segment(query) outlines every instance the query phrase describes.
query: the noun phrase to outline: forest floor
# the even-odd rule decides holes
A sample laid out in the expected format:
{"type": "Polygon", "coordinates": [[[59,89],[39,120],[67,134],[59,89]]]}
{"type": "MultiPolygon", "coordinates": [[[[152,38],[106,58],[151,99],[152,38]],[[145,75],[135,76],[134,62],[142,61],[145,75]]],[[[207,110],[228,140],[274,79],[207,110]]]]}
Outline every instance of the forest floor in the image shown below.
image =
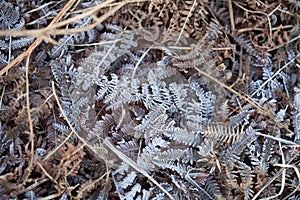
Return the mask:
{"type": "Polygon", "coordinates": [[[300,199],[300,25],[300,2],[295,0],[257,0],[253,1],[231,0],[123,0],[68,0],[14,0],[8,1],[0,0],[0,199],[169,199],[300,199]]]}

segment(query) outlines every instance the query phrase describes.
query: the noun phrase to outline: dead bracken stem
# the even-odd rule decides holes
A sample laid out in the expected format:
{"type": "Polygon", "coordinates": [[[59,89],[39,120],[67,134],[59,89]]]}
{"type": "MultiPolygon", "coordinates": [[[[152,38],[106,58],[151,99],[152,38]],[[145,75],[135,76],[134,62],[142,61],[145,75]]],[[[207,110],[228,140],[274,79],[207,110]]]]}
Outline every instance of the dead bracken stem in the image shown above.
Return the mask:
{"type": "Polygon", "coordinates": [[[35,136],[34,134],[32,121],[30,105],[29,88],[29,74],[30,56],[31,52],[30,51],[28,57],[27,55],[26,64],[26,98],[26,104],[28,117],[29,129],[29,138],[31,146],[30,145],[31,151],[31,157],[30,164],[29,168],[31,168],[34,162],[34,140],[35,136]]]}

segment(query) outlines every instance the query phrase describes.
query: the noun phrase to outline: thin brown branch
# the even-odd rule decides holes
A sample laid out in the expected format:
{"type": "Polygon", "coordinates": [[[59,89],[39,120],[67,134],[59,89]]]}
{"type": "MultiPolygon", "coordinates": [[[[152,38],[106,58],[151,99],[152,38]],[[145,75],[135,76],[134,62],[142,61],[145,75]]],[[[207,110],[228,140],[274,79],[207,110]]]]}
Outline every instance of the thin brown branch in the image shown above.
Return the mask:
{"type": "Polygon", "coordinates": [[[233,8],[232,4],[232,0],[228,0],[228,6],[230,19],[231,25],[231,29],[233,35],[235,31],[235,22],[233,8]]]}
{"type": "MultiPolygon", "coordinates": [[[[7,65],[7,66],[0,70],[0,76],[1,76],[12,67],[15,66],[19,65],[23,60],[23,59],[29,55],[30,55],[31,52],[42,42],[42,38],[39,38],[35,40],[33,44],[29,47],[27,51],[26,51],[21,54],[7,65]]],[[[77,0],[70,0],[61,10],[58,14],[51,22],[48,26],[49,27],[50,27],[62,18],[65,13],[69,10],[76,1],[77,0]]]]}

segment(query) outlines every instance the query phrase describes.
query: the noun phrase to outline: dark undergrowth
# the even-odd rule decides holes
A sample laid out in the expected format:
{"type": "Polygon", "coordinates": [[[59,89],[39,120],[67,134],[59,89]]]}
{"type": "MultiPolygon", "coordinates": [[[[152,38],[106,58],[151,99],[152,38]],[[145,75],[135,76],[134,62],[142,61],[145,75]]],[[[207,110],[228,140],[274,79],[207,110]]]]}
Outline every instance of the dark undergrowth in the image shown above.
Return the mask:
{"type": "Polygon", "coordinates": [[[220,1],[191,0],[185,1],[176,0],[80,1],[61,1],[16,0],[8,2],[1,0],[0,5],[0,187],[0,199],[189,199],[300,199],[299,149],[300,145],[300,49],[299,38],[300,2],[291,0],[272,1],[268,0],[243,1],[237,0],[220,1]]]}

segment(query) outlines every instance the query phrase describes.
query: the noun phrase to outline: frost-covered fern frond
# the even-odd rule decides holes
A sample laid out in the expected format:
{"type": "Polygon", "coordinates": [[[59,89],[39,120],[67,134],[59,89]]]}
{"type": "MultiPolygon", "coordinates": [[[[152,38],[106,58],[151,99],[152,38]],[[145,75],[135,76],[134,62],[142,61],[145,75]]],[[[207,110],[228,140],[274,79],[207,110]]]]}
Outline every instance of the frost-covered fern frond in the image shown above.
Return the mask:
{"type": "MultiPolygon", "coordinates": [[[[87,43],[87,44],[95,41],[97,34],[97,32],[93,29],[92,29],[85,32],[76,33],[68,35],[64,35],[63,37],[58,39],[59,45],[56,45],[52,48],[50,56],[51,57],[53,58],[58,57],[62,58],[63,57],[70,51],[74,51],[75,50],[74,46],[78,44],[83,45],[81,44],[87,43]]],[[[81,19],[71,24],[70,23],[70,28],[81,28],[88,25],[93,22],[92,21],[92,17],[88,17],[81,19]]]]}
{"type": "Polygon", "coordinates": [[[180,161],[184,163],[188,163],[192,165],[195,161],[196,160],[195,157],[194,153],[192,149],[188,148],[189,149],[171,149],[160,153],[155,156],[154,159],[157,162],[163,162],[161,163],[180,161]]]}
{"type": "Polygon", "coordinates": [[[253,45],[249,39],[244,35],[242,34],[238,34],[240,35],[236,35],[234,39],[235,39],[238,44],[244,49],[246,50],[248,54],[260,60],[262,59],[262,55],[260,51],[256,50],[253,46],[253,45]]]}
{"type": "Polygon", "coordinates": [[[195,67],[200,67],[204,69],[206,69],[208,64],[207,61],[213,61],[213,59],[211,53],[211,47],[203,47],[203,44],[199,43],[196,45],[195,45],[191,51],[192,52],[190,52],[186,54],[182,54],[179,56],[175,57],[176,61],[175,63],[174,61],[174,66],[178,67],[179,69],[184,70],[195,67]]]}
{"type": "Polygon", "coordinates": [[[282,84],[277,80],[279,78],[277,77],[273,78],[274,71],[273,73],[271,66],[269,67],[264,67],[263,70],[263,78],[261,78],[265,81],[267,81],[263,84],[267,83],[268,95],[270,97],[272,97],[272,95],[276,89],[281,88],[282,88],[282,84]]]}
{"type": "Polygon", "coordinates": [[[23,28],[25,22],[23,18],[20,16],[19,9],[18,7],[15,7],[11,4],[13,3],[8,3],[4,1],[3,1],[1,2],[0,3],[0,10],[1,8],[0,17],[0,29],[3,30],[10,29],[19,30],[22,28],[23,28]]]}
{"type": "MultiPolygon", "coordinates": [[[[10,138],[2,129],[2,125],[0,121],[0,157],[2,157],[6,154],[3,153],[9,148],[9,146],[12,142],[12,138],[10,138]]],[[[2,165],[0,168],[0,172],[2,173],[5,169],[5,165],[6,165],[4,161],[2,165]]]]}
{"type": "Polygon", "coordinates": [[[141,136],[146,139],[151,138],[151,136],[156,135],[160,135],[165,130],[166,126],[166,124],[165,124],[168,117],[166,114],[161,114],[165,111],[162,108],[161,110],[153,111],[152,111],[147,115],[143,118],[142,122],[133,128],[138,132],[134,135],[137,137],[138,136],[142,137],[141,136]]]}
{"type": "Polygon", "coordinates": [[[214,105],[216,98],[214,94],[210,91],[206,92],[200,86],[197,82],[193,81],[190,84],[191,89],[194,90],[199,100],[198,102],[191,102],[187,104],[189,105],[187,108],[188,112],[197,114],[201,121],[202,120],[206,120],[210,119],[214,111],[214,105]]]}
{"type": "Polygon", "coordinates": [[[194,147],[200,144],[201,140],[201,136],[200,133],[190,132],[189,132],[185,129],[177,127],[176,127],[169,129],[164,132],[164,136],[165,135],[173,140],[177,141],[177,142],[185,144],[185,145],[194,146],[194,147]]]}
{"type": "Polygon", "coordinates": [[[262,172],[267,174],[270,164],[270,159],[274,153],[275,143],[275,142],[269,139],[266,139],[263,144],[262,148],[259,148],[258,142],[254,141],[253,144],[249,145],[249,149],[246,153],[246,155],[248,155],[251,161],[251,164],[261,170],[261,172],[262,172]]]}
{"type": "Polygon", "coordinates": [[[158,161],[154,161],[155,165],[163,169],[169,169],[176,172],[177,173],[182,177],[186,177],[185,176],[192,167],[188,165],[182,164],[179,162],[170,162],[158,161]]]}
{"type": "Polygon", "coordinates": [[[170,91],[166,88],[164,84],[161,85],[145,84],[142,87],[142,100],[145,105],[147,109],[152,110],[152,109],[156,109],[158,105],[159,105],[167,110],[168,109],[169,109],[173,102],[171,101],[173,100],[170,94],[170,91]]]}
{"type": "Polygon", "coordinates": [[[24,37],[26,38],[22,38],[15,40],[13,40],[10,45],[11,45],[11,49],[14,50],[22,48],[27,46],[31,44],[34,40],[34,38],[28,37],[24,37]]]}
{"type": "MultiPolygon", "coordinates": [[[[22,16],[19,10],[20,8],[17,6],[15,6],[11,3],[6,2],[1,0],[0,5],[0,30],[14,30],[19,31],[23,29],[25,25],[25,20],[22,16]]],[[[15,56],[17,56],[19,52],[17,50],[28,46],[33,42],[34,38],[28,37],[14,38],[10,36],[5,36],[7,37],[0,37],[0,47],[1,51],[0,56],[0,67],[10,62],[7,58],[11,59],[15,56]]]]}
{"type": "Polygon", "coordinates": [[[210,176],[207,178],[206,179],[204,187],[205,191],[211,196],[217,199],[222,197],[221,189],[217,181],[211,176],[210,176]]]}
{"type": "Polygon", "coordinates": [[[120,47],[118,51],[117,55],[123,55],[128,53],[131,52],[133,47],[137,47],[138,43],[134,40],[136,36],[134,31],[126,30],[125,31],[120,33],[120,37],[121,39],[119,47],[120,47]]]}
{"type": "Polygon", "coordinates": [[[230,117],[230,120],[229,125],[232,126],[236,127],[240,125],[247,125],[249,123],[248,119],[249,121],[250,114],[254,112],[254,111],[250,105],[247,105],[243,107],[238,114],[235,115],[230,117]]]}
{"type": "Polygon", "coordinates": [[[66,35],[61,38],[60,38],[58,42],[61,44],[59,45],[57,45],[52,48],[51,54],[50,56],[54,58],[55,57],[60,57],[60,58],[64,56],[67,52],[69,50],[69,46],[75,45],[74,44],[74,40],[72,36],[73,35],[66,35]]]}
{"type": "Polygon", "coordinates": [[[100,120],[95,123],[95,127],[93,128],[87,138],[91,140],[95,138],[99,138],[99,137],[104,139],[116,124],[116,122],[113,116],[108,114],[107,114],[103,116],[102,115],[102,120],[100,120]]]}
{"type": "Polygon", "coordinates": [[[115,184],[116,188],[117,191],[120,198],[120,199],[124,200],[137,199],[141,198],[140,196],[141,190],[141,186],[139,183],[135,183],[136,181],[137,176],[136,172],[133,171],[129,172],[127,163],[126,165],[124,162],[118,169],[113,172],[113,180],[115,184]]]}
{"type": "Polygon", "coordinates": [[[7,60],[7,56],[4,54],[0,53],[0,68],[1,68],[7,64],[8,63],[7,60]]]}
{"type": "Polygon", "coordinates": [[[152,171],[154,168],[155,167],[153,162],[154,162],[153,160],[155,156],[156,155],[160,153],[162,147],[163,148],[167,148],[169,144],[170,143],[160,137],[156,137],[150,142],[148,144],[143,150],[141,154],[137,159],[137,165],[141,168],[148,172],[152,171]]]}
{"type": "Polygon", "coordinates": [[[62,96],[61,99],[62,106],[74,128],[83,132],[82,128],[89,128],[93,127],[94,121],[93,121],[95,114],[93,107],[94,107],[94,98],[95,94],[94,81],[94,76],[90,72],[86,71],[81,67],[75,68],[71,62],[71,58],[67,57],[66,59],[61,59],[60,62],[54,61],[50,63],[54,77],[60,87],[60,91],[62,96]]]}
{"type": "Polygon", "coordinates": [[[241,154],[247,146],[248,145],[249,145],[256,139],[255,130],[254,131],[252,127],[250,127],[244,132],[246,133],[244,137],[242,138],[240,142],[235,143],[229,146],[228,147],[225,151],[224,154],[224,156],[222,156],[222,159],[230,169],[235,164],[247,169],[249,167],[245,162],[241,160],[240,156],[241,154]]]}

